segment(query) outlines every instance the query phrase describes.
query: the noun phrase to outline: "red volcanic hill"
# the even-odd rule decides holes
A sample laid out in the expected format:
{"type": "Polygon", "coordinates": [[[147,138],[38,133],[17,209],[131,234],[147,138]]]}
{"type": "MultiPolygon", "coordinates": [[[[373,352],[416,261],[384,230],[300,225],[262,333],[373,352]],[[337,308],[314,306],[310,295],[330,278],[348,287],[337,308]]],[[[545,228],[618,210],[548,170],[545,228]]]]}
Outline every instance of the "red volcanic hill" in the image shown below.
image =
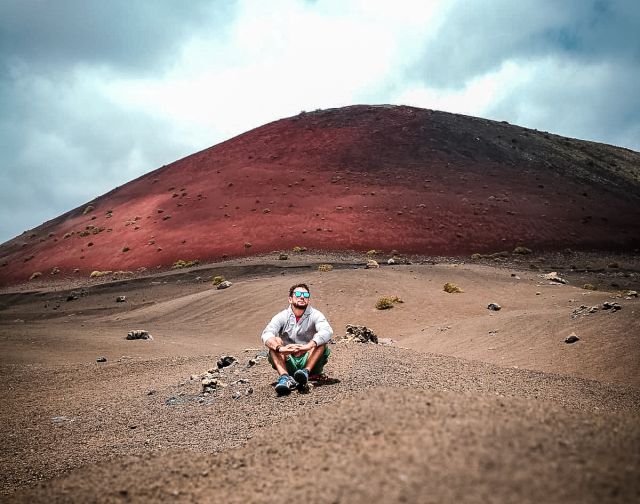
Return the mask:
{"type": "Polygon", "coordinates": [[[638,246],[640,214],[640,154],[627,149],[572,139],[495,121],[404,106],[355,106],[305,113],[270,123],[149,173],[0,245],[0,285],[24,281],[37,271],[47,276],[56,267],[62,274],[98,270],[131,270],[141,267],[171,266],[178,259],[210,260],[287,249],[296,246],[327,250],[397,250],[403,253],[457,255],[508,250],[519,244],[535,249],[583,248],[626,249],[638,246]]]}

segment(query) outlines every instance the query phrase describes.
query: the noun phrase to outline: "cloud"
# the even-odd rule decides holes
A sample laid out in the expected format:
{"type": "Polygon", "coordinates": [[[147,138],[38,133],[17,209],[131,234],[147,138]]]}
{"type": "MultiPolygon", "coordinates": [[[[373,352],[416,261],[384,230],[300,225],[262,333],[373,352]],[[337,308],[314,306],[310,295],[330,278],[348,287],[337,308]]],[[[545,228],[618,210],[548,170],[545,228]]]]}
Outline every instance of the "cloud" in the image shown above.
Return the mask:
{"type": "Polygon", "coordinates": [[[435,35],[425,43],[421,56],[407,68],[401,79],[403,85],[395,90],[395,99],[420,106],[498,119],[569,136],[612,143],[640,150],[640,95],[635,89],[640,70],[640,38],[636,35],[640,22],[640,3],[631,0],[595,1],[570,0],[563,2],[525,0],[520,2],[496,0],[488,10],[485,4],[459,1],[451,4],[435,35]]]}

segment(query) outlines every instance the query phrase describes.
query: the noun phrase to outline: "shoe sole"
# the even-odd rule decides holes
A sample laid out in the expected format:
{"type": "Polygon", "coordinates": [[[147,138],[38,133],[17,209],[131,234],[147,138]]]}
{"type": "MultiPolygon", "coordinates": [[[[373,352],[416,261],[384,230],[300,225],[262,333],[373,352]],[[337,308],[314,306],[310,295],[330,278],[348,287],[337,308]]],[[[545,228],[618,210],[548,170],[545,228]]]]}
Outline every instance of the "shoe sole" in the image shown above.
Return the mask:
{"type": "Polygon", "coordinates": [[[308,376],[303,372],[299,369],[294,375],[294,380],[296,380],[298,388],[304,388],[307,384],[308,380],[308,376]]]}
{"type": "Polygon", "coordinates": [[[276,385],[275,389],[276,393],[280,396],[287,395],[291,392],[291,390],[288,385],[276,385]]]}

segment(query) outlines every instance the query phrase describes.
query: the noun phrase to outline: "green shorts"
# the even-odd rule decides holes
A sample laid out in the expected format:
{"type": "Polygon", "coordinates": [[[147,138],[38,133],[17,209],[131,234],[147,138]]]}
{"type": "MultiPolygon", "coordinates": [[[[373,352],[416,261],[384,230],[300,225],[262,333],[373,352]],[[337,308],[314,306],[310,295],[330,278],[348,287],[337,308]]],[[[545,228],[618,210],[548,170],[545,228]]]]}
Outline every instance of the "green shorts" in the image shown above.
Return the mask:
{"type": "MultiPolygon", "coordinates": [[[[309,354],[308,352],[298,357],[291,355],[287,356],[285,362],[288,374],[293,375],[297,370],[305,368],[309,354]]],[[[331,352],[327,345],[325,345],[323,355],[318,360],[310,373],[312,375],[318,375],[322,374],[323,369],[327,362],[331,352]]],[[[269,352],[268,360],[274,369],[276,368],[269,352]]]]}

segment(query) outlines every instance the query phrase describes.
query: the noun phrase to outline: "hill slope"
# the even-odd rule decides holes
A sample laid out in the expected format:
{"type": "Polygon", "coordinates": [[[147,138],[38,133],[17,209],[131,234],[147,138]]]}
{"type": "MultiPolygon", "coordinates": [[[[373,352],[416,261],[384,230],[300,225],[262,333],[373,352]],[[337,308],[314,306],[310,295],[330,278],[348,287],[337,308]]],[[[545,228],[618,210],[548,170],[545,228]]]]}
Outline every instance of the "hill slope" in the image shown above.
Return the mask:
{"type": "Polygon", "coordinates": [[[510,249],[519,243],[532,248],[558,249],[563,247],[621,249],[638,246],[640,213],[640,154],[626,149],[570,139],[489,120],[408,107],[382,106],[354,106],[307,113],[276,121],[151,172],[0,246],[0,284],[22,282],[38,271],[47,276],[55,267],[63,274],[85,274],[93,270],[129,270],[142,267],[167,267],[180,258],[206,260],[286,249],[297,245],[326,250],[352,249],[359,250],[378,249],[444,255],[454,255],[510,249]]]}

